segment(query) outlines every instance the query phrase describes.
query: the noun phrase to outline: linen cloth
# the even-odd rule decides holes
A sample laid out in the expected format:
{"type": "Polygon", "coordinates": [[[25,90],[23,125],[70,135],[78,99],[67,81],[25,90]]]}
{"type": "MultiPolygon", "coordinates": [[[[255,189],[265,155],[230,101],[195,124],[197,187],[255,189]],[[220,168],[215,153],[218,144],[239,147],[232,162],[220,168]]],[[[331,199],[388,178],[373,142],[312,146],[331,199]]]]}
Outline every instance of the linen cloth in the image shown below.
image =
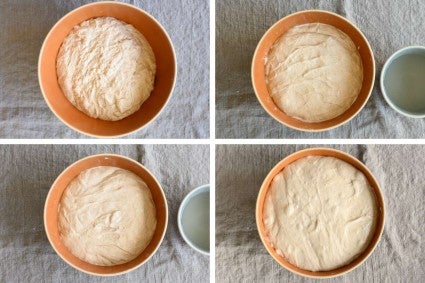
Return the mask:
{"type": "MultiPolygon", "coordinates": [[[[0,138],[81,138],[86,136],[67,127],[51,112],[44,100],[38,83],[37,68],[39,52],[46,35],[56,22],[73,9],[95,1],[80,0],[0,0],[0,138]]],[[[138,7],[148,12],[161,23],[169,35],[175,48],[177,63],[177,77],[175,87],[169,102],[157,118],[145,128],[129,136],[131,138],[209,138],[209,0],[135,0],[133,1],[121,1],[138,7]]]]}
{"type": "MultiPolygon", "coordinates": [[[[296,151],[316,146],[294,145],[219,145],[216,152],[216,282],[317,282],[317,280],[309,279],[293,274],[282,267],[271,257],[261,242],[256,226],[255,217],[256,200],[262,183],[269,171],[283,158],[296,151]]],[[[425,186],[423,170],[425,163],[425,145],[375,145],[369,146],[359,145],[321,146],[318,147],[332,147],[350,154],[362,161],[371,171],[379,183],[384,196],[386,216],[383,235],[374,252],[361,266],[345,275],[319,282],[425,282],[425,253],[423,236],[425,232],[424,219],[425,186]]]]}
{"type": "Polygon", "coordinates": [[[209,282],[209,257],[196,252],[185,243],[178,230],[177,221],[178,208],[185,195],[198,186],[209,183],[209,147],[205,145],[148,145],[144,146],[128,145],[8,145],[0,145],[0,155],[2,159],[0,166],[0,282],[147,282],[209,282]],[[169,213],[168,227],[163,241],[152,258],[143,265],[127,274],[105,278],[88,275],[73,268],[63,261],[52,248],[45,233],[43,221],[43,212],[45,200],[50,187],[59,174],[69,165],[86,156],[101,153],[111,153],[120,154],[136,160],[145,166],[154,174],[164,190],[168,205],[169,213]]]}
{"type": "Polygon", "coordinates": [[[384,100],[379,84],[379,80],[383,64],[396,51],[409,45],[425,45],[425,30],[423,26],[425,19],[425,0],[403,0],[391,1],[381,0],[367,1],[345,0],[287,0],[283,1],[265,0],[217,0],[216,34],[216,138],[386,138],[425,138],[425,119],[407,118],[392,109],[384,100]],[[310,9],[320,9],[334,12],[344,17],[357,26],[367,38],[373,50],[376,63],[376,71],[375,84],[369,100],[361,112],[349,122],[333,130],[317,133],[302,132],[286,127],[267,114],[256,98],[251,81],[251,63],[256,46],[266,31],[281,18],[292,13],[310,9]]]}

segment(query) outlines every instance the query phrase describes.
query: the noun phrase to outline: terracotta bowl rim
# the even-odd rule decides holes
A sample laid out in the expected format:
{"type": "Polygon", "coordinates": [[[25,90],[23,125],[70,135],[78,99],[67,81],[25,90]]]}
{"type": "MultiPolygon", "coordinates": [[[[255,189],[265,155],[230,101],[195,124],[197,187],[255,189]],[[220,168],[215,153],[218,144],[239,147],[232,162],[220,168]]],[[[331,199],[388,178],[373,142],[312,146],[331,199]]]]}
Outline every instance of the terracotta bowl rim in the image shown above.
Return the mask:
{"type": "MultiPolygon", "coordinates": [[[[332,148],[322,147],[315,147],[311,148],[308,148],[296,151],[286,156],[274,166],[266,176],[260,188],[256,202],[256,224],[259,235],[263,244],[267,251],[277,263],[287,270],[293,273],[307,278],[322,279],[337,277],[352,271],[362,265],[370,256],[372,254],[379,243],[385,227],[386,210],[385,205],[385,200],[380,186],[376,178],[365,164],[355,157],[343,151],[332,148]],[[301,153],[305,153],[317,151],[318,150],[322,150],[330,153],[334,152],[343,155],[349,159],[358,161],[362,165],[362,169],[356,168],[361,171],[368,173],[377,186],[374,190],[375,197],[382,199],[381,213],[377,217],[377,219],[382,220],[382,228],[376,227],[375,234],[378,233],[378,238],[370,250],[362,260],[348,269],[331,275],[315,275],[305,274],[291,268],[282,264],[281,261],[289,262],[282,257],[274,255],[267,245],[268,241],[265,239],[266,235],[263,235],[260,229],[260,222],[261,222],[259,209],[260,205],[260,195],[262,191],[270,189],[265,187],[266,180],[272,177],[274,169],[278,167],[288,159],[301,153]]],[[[323,155],[311,154],[311,156],[321,156],[323,155]]],[[[364,251],[358,256],[364,255],[366,251],[364,251]]],[[[352,165],[350,162],[344,161],[352,165]]],[[[301,159],[299,157],[295,160],[301,159]]]]}
{"type": "Polygon", "coordinates": [[[106,277],[110,277],[119,275],[127,273],[132,271],[138,268],[144,264],[151,259],[151,258],[157,251],[161,245],[165,236],[167,230],[169,217],[169,212],[167,200],[163,189],[160,183],[154,175],[144,166],[138,162],[126,156],[115,154],[106,153],[102,154],[96,154],[87,156],[78,160],[74,162],[68,166],[60,173],[51,186],[48,193],[46,197],[43,214],[44,228],[46,234],[51,247],[52,247],[58,256],[70,266],[80,271],[90,275],[106,277]],[[59,252],[53,244],[50,235],[50,231],[48,230],[46,225],[48,216],[47,213],[47,207],[53,188],[62,176],[73,166],[78,163],[84,162],[86,160],[95,157],[105,157],[120,158],[125,159],[130,162],[144,169],[154,180],[157,184],[160,190],[162,197],[164,201],[165,213],[165,222],[161,237],[158,244],[152,252],[146,259],[135,266],[126,270],[118,272],[105,274],[101,273],[91,272],[80,268],[69,261],[59,252]]]}
{"type": "Polygon", "coordinates": [[[330,11],[318,9],[309,9],[292,13],[282,18],[273,24],[263,35],[259,41],[255,50],[254,53],[251,65],[251,80],[254,91],[257,98],[264,110],[272,117],[277,121],[283,125],[296,130],[307,132],[319,132],[331,130],[340,126],[348,122],[358,115],[358,114],[364,107],[369,100],[372,93],[375,82],[376,70],[376,64],[374,55],[373,50],[369,42],[366,37],[360,29],[353,23],[344,17],[336,13],[330,11]],[[290,17],[309,12],[317,12],[327,14],[338,18],[344,21],[353,27],[359,34],[365,42],[371,55],[372,63],[372,70],[373,78],[371,86],[369,88],[368,95],[363,103],[356,112],[345,120],[340,122],[336,124],[325,128],[319,129],[309,129],[298,127],[288,123],[283,122],[273,115],[273,114],[264,104],[260,98],[258,94],[256,86],[254,82],[254,70],[255,60],[257,57],[258,50],[266,37],[270,33],[273,28],[290,17]]]}
{"type": "MultiPolygon", "coordinates": [[[[175,49],[172,41],[169,35],[166,30],[159,21],[146,11],[136,6],[127,3],[111,1],[100,1],[83,5],[72,10],[67,13],[58,20],[49,31],[44,40],[41,48],[39,53],[38,64],[38,78],[39,84],[43,97],[49,108],[59,120],[67,126],[75,131],[80,133],[91,137],[102,138],[118,138],[130,135],[144,128],[153,122],[160,114],[167,105],[174,91],[175,86],[178,72],[178,68],[175,49]],[[175,67],[173,81],[171,89],[166,101],[162,106],[160,110],[145,124],[133,130],[126,133],[119,134],[113,135],[99,135],[83,131],[71,125],[64,120],[59,115],[49,102],[45,93],[41,79],[41,73],[40,68],[42,61],[42,55],[46,45],[47,45],[47,41],[50,37],[52,32],[61,24],[63,20],[78,10],[86,8],[90,6],[95,6],[102,4],[110,4],[118,6],[124,6],[132,8],[140,12],[149,18],[158,25],[158,26],[164,33],[166,37],[170,44],[172,52],[173,58],[173,63],[175,67]]],[[[86,115],[88,114],[82,113],[86,115]]]]}

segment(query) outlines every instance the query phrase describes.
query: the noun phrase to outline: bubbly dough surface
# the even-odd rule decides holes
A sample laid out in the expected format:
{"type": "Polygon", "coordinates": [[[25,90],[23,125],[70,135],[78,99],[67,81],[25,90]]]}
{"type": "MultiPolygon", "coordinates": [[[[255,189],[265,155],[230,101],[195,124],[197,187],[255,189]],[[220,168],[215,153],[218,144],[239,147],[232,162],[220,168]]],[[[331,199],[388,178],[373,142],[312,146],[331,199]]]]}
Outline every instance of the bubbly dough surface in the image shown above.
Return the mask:
{"type": "Polygon", "coordinates": [[[141,178],[129,171],[116,167],[100,166],[85,170],[72,180],[62,196],[59,208],[58,222],[60,235],[65,246],[77,257],[92,264],[102,266],[110,266],[125,263],[134,259],[144,250],[151,240],[156,228],[156,210],[150,190],[141,178]]]}
{"type": "Polygon", "coordinates": [[[276,252],[293,264],[303,269],[313,271],[323,271],[332,270],[350,263],[367,247],[375,231],[377,211],[375,195],[368,181],[363,173],[351,165],[339,159],[332,157],[309,156],[296,160],[274,177],[265,200],[263,213],[264,217],[263,221],[268,234],[269,240],[276,252]]]}
{"type": "Polygon", "coordinates": [[[127,24],[112,17],[101,17],[85,21],[75,27],[64,40],[57,57],[57,72],[59,85],[67,98],[75,107],[90,117],[111,121],[121,120],[137,111],[148,98],[153,90],[156,70],[155,56],[151,47],[143,35],[131,25],[127,24]]]}
{"type": "Polygon", "coordinates": [[[275,42],[268,53],[265,66],[266,80],[270,95],[277,106],[288,115],[307,122],[320,122],[332,119],[344,113],[355,101],[361,89],[363,80],[363,69],[360,55],[352,40],[345,33],[330,25],[318,23],[298,25],[290,29],[275,42]]]}

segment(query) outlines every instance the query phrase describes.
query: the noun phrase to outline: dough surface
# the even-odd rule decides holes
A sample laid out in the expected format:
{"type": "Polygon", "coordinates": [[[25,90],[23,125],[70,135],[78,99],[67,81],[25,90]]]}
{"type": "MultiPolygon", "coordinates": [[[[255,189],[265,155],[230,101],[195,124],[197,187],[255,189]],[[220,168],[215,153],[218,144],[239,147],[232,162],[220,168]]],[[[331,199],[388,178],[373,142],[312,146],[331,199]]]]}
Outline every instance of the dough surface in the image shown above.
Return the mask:
{"type": "Polygon", "coordinates": [[[67,98],[75,107],[90,117],[111,121],[121,120],[137,111],[148,98],[153,90],[156,70],[155,56],[151,47],[143,35],[131,25],[127,24],[112,17],[101,17],[85,21],[75,27],[64,40],[57,57],[57,73],[59,85],[67,98]]]}
{"type": "Polygon", "coordinates": [[[323,271],[332,270],[350,263],[367,247],[373,235],[375,229],[377,213],[376,202],[374,192],[363,173],[351,165],[339,159],[332,157],[309,156],[297,160],[286,167],[274,177],[265,200],[263,213],[264,217],[263,221],[268,235],[268,239],[277,253],[293,264],[303,269],[313,271],[323,271]]]}
{"type": "Polygon", "coordinates": [[[317,23],[298,25],[290,29],[273,44],[266,58],[265,70],[266,74],[266,82],[271,96],[277,107],[290,116],[306,122],[320,122],[332,119],[344,113],[355,101],[361,89],[363,80],[363,69],[360,55],[352,40],[345,33],[330,25],[317,23]]]}
{"type": "Polygon", "coordinates": [[[151,240],[156,228],[156,210],[150,190],[140,177],[129,171],[116,167],[100,166],[85,170],[72,180],[64,192],[60,202],[58,219],[59,231],[64,244],[72,254],[84,261],[101,266],[110,266],[125,263],[134,259],[144,250],[151,240]]]}

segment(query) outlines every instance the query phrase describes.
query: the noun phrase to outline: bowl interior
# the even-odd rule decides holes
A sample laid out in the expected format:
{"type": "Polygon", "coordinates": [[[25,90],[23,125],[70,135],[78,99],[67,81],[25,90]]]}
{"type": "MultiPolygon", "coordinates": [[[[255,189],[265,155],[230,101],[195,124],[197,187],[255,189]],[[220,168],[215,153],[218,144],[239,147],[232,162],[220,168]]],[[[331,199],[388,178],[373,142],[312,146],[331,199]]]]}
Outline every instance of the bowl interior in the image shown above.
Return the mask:
{"type": "Polygon", "coordinates": [[[124,135],[132,132],[144,126],[154,119],[165,105],[173,89],[176,70],[173,47],[166,33],[158,23],[148,14],[130,5],[114,2],[100,2],[83,6],[69,13],[54,26],[46,38],[41,51],[39,61],[39,79],[41,88],[46,101],[53,112],[66,124],[77,131],[94,136],[107,137],[124,135]],[[56,57],[64,39],[75,26],[86,20],[104,16],[110,16],[130,24],[142,33],[149,42],[155,55],[157,67],[154,88],[150,96],[137,112],[119,121],[114,122],[91,118],[73,106],[64,95],[57,81],[56,66],[56,57]]]}
{"type": "Polygon", "coordinates": [[[209,208],[210,190],[209,185],[204,185],[193,190],[185,197],[181,204],[178,215],[178,226],[183,238],[191,247],[200,252],[205,254],[209,254],[209,208]]]}
{"type": "Polygon", "coordinates": [[[364,164],[352,156],[336,150],[323,148],[314,148],[305,150],[299,151],[285,158],[274,167],[267,176],[261,187],[257,201],[256,215],[257,225],[261,239],[267,250],[277,262],[287,269],[293,272],[304,276],[322,278],[337,276],[350,271],[364,261],[371,253],[377,244],[383,231],[384,223],[384,200],[376,180],[364,164]],[[330,271],[321,271],[315,272],[301,269],[285,260],[282,256],[278,255],[274,248],[270,245],[263,222],[263,213],[264,203],[267,192],[274,177],[288,165],[293,162],[301,158],[312,155],[329,156],[338,158],[352,165],[364,173],[375,193],[378,210],[376,229],[372,238],[368,246],[362,254],[349,264],[330,271]]]}
{"type": "Polygon", "coordinates": [[[382,71],[381,85],[384,96],[391,106],[403,114],[410,116],[425,117],[425,83],[423,79],[423,74],[425,71],[425,47],[421,47],[410,47],[400,50],[391,56],[389,60],[386,62],[382,71]]]}
{"type": "Polygon", "coordinates": [[[345,19],[335,14],[329,12],[312,10],[296,13],[288,16],[279,21],[268,30],[259,43],[254,55],[252,69],[252,77],[254,90],[261,104],[270,115],[280,122],[288,126],[299,130],[312,131],[318,131],[330,129],[348,121],[358,113],[367,101],[373,87],[375,72],[374,60],[372,51],[366,39],[356,27],[345,19]],[[286,114],[276,106],[269,94],[265,79],[265,58],[274,42],[287,31],[295,26],[309,23],[322,23],[334,26],[348,35],[357,47],[361,57],[363,66],[363,84],[359,94],[356,100],[348,110],[339,116],[327,121],[312,123],[301,121],[286,114]]]}
{"type": "Polygon", "coordinates": [[[76,162],[66,169],[56,180],[52,186],[46,201],[45,210],[45,228],[50,242],[58,254],[67,262],[74,267],[87,273],[99,275],[113,275],[125,272],[133,269],[142,264],[151,257],[159,246],[165,233],[167,224],[167,206],[165,197],[160,185],[149,171],[136,162],[121,156],[113,155],[94,155],[76,162]],[[114,266],[99,266],[91,264],[81,260],[73,255],[62,242],[58,228],[58,207],[63,193],[70,182],[82,171],[96,166],[113,166],[125,169],[133,172],[143,179],[151,191],[156,208],[157,224],[156,230],[150,243],[137,258],[127,263],[114,266]]]}

